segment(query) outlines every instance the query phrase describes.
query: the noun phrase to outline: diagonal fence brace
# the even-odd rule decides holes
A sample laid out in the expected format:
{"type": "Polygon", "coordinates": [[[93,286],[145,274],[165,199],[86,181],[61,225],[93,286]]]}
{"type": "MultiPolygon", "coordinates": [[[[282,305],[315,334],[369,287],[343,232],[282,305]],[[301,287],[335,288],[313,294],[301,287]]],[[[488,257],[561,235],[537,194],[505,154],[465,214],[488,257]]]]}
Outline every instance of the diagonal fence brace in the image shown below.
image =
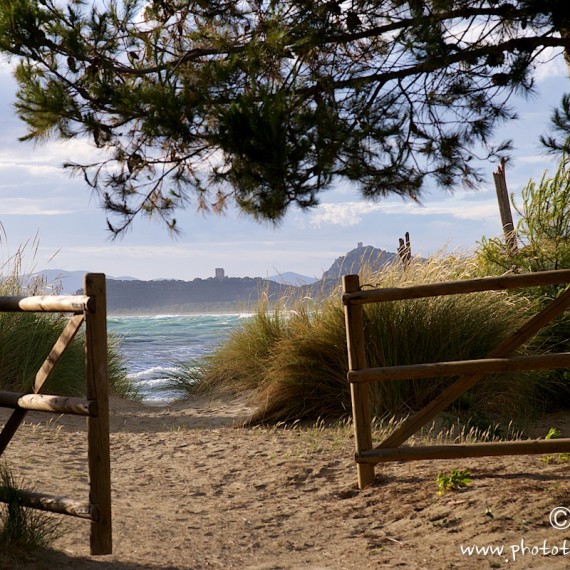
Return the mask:
{"type": "MultiPolygon", "coordinates": [[[[84,320],[84,314],[76,314],[71,317],[55,344],[37,373],[33,384],[32,391],[35,394],[39,393],[52,372],[59,359],[65,351],[70,343],[76,335],[84,320]]],[[[0,433],[0,457],[11,440],[27,414],[27,410],[20,408],[16,408],[13,412],[0,433]]]]}
{"type": "MultiPolygon", "coordinates": [[[[421,410],[407,420],[377,447],[381,449],[398,447],[428,422],[433,419],[448,406],[484,376],[484,374],[473,374],[463,376],[457,380],[421,410]]],[[[500,358],[507,357],[531,338],[563,311],[570,306],[570,289],[567,289],[546,307],[534,316],[512,335],[489,354],[488,358],[500,358]]]]}

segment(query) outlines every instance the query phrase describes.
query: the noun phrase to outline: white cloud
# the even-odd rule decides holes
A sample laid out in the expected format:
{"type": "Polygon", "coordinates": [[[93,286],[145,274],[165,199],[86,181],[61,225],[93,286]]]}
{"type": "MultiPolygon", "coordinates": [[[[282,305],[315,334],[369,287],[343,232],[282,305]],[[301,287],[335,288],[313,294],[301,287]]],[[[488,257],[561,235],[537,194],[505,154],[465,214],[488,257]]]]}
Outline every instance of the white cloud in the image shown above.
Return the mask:
{"type": "Polygon", "coordinates": [[[11,165],[25,165],[30,164],[39,165],[49,165],[61,172],[61,164],[65,162],[89,162],[105,156],[102,152],[95,148],[96,147],[84,138],[74,138],[74,139],[62,141],[53,141],[43,144],[19,143],[15,140],[11,142],[11,145],[3,148],[0,154],[0,164],[11,165]]]}
{"type": "Polygon", "coordinates": [[[123,258],[148,259],[153,259],[168,258],[173,259],[186,258],[190,255],[197,256],[208,256],[208,253],[202,249],[197,249],[172,246],[110,246],[105,247],[99,246],[73,246],[65,248],[66,253],[88,256],[105,257],[110,254],[123,258]]]}
{"type": "Polygon", "coordinates": [[[385,209],[387,207],[379,204],[355,202],[344,202],[346,203],[324,204],[320,205],[317,211],[311,214],[311,225],[315,227],[321,227],[327,225],[337,225],[347,227],[356,225],[362,221],[362,217],[375,212],[385,209]]]}
{"type": "Polygon", "coordinates": [[[432,204],[425,207],[417,207],[413,210],[407,209],[406,213],[425,216],[436,215],[442,215],[461,220],[470,220],[474,221],[485,220],[492,216],[496,215],[498,207],[496,201],[479,202],[465,200],[467,201],[453,201],[456,203],[448,203],[444,202],[432,204]]]}
{"type": "Polygon", "coordinates": [[[48,176],[61,175],[61,168],[53,165],[45,164],[38,164],[31,161],[29,163],[25,162],[14,162],[4,161],[0,154],[0,171],[14,171],[20,180],[26,175],[42,177],[48,176]]]}
{"type": "Polygon", "coordinates": [[[311,276],[320,277],[322,273],[343,250],[325,248],[321,251],[308,251],[306,255],[299,257],[299,251],[306,246],[305,242],[268,240],[255,242],[216,242],[205,244],[179,244],[151,246],[134,246],[110,244],[95,246],[62,246],[55,257],[48,263],[48,258],[53,257],[53,248],[41,247],[38,256],[38,267],[45,268],[70,269],[87,268],[91,271],[100,271],[110,275],[129,275],[143,279],[168,278],[189,280],[199,276],[204,278],[214,276],[214,267],[224,267],[228,276],[248,276],[252,277],[272,275],[284,271],[294,270],[311,276]]]}
{"type": "Polygon", "coordinates": [[[10,199],[8,200],[3,200],[2,211],[2,216],[55,216],[73,213],[73,210],[65,209],[53,209],[53,203],[49,201],[20,199],[10,199]]]}
{"type": "Polygon", "coordinates": [[[568,78],[569,71],[563,56],[562,48],[545,48],[537,66],[535,76],[536,80],[540,82],[548,79],[557,78],[568,78]]]}
{"type": "Polygon", "coordinates": [[[380,203],[350,202],[331,204],[322,204],[316,212],[312,214],[310,222],[312,226],[318,228],[328,225],[336,225],[344,227],[359,225],[367,215],[379,213],[389,215],[412,216],[447,216],[461,220],[484,220],[496,215],[497,207],[496,201],[490,200],[481,201],[469,200],[454,197],[448,200],[430,203],[425,206],[410,202],[401,204],[393,203],[380,203]]]}

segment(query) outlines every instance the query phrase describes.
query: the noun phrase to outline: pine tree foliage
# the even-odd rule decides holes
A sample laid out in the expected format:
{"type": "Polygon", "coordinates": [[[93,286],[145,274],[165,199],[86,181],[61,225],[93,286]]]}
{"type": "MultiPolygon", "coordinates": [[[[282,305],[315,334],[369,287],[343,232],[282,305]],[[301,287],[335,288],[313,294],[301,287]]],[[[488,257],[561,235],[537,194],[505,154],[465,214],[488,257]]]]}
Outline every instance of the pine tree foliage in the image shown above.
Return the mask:
{"type": "MultiPolygon", "coordinates": [[[[532,91],[533,73],[550,49],[570,51],[567,0],[173,0],[71,0],[0,0],[0,51],[14,56],[18,83],[17,114],[28,126],[27,140],[66,139],[87,135],[102,152],[92,164],[67,164],[101,194],[112,232],[121,233],[140,213],[159,216],[175,231],[177,209],[192,201],[201,208],[222,211],[231,200],[257,219],[278,221],[292,203],[304,208],[317,205],[319,194],[341,179],[356,183],[364,196],[374,200],[390,193],[417,200],[427,176],[445,187],[478,179],[473,156],[502,158],[510,143],[489,144],[495,127],[516,115],[507,102],[513,93],[532,91]]],[[[552,147],[565,147],[569,123],[566,104],[556,115],[562,137],[544,139],[552,147]]]]}

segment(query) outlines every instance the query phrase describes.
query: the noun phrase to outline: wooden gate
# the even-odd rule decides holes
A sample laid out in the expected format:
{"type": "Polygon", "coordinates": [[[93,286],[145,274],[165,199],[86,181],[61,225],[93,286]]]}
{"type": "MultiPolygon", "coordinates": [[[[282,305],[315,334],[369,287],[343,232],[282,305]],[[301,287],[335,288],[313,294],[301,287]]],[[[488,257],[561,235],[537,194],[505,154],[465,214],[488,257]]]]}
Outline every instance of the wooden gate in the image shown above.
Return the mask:
{"type": "Polygon", "coordinates": [[[343,297],[349,365],[348,379],[350,383],[358,478],[358,486],[362,489],[374,481],[374,465],[381,462],[489,456],[570,452],[570,439],[559,439],[400,447],[407,439],[435,417],[484,376],[491,373],[502,373],[521,370],[550,369],[570,366],[570,352],[532,356],[510,356],[520,347],[570,305],[570,287],[498,346],[485,359],[420,364],[403,366],[367,368],[364,337],[362,304],[497,290],[570,283],[570,269],[541,272],[393,288],[361,290],[358,275],[343,276],[343,297]],[[425,378],[435,376],[460,376],[423,409],[410,417],[379,445],[373,447],[369,401],[369,382],[425,378]]]}
{"type": "MultiPolygon", "coordinates": [[[[83,518],[91,521],[90,548],[93,555],[111,554],[112,550],[111,499],[109,437],[109,412],[107,366],[106,299],[105,275],[101,274],[85,274],[84,295],[68,296],[0,297],[0,312],[52,312],[73,314],[36,375],[30,393],[17,393],[0,391],[0,406],[14,410],[0,433],[0,457],[4,451],[29,410],[62,414],[70,414],[87,416],[89,486],[89,499],[85,502],[21,490],[19,494],[22,504],[27,507],[83,518]],[[85,323],[86,397],[82,398],[47,395],[41,393],[57,362],[84,322],[85,323]]],[[[0,488],[0,501],[7,502],[6,489],[0,488]]]]}

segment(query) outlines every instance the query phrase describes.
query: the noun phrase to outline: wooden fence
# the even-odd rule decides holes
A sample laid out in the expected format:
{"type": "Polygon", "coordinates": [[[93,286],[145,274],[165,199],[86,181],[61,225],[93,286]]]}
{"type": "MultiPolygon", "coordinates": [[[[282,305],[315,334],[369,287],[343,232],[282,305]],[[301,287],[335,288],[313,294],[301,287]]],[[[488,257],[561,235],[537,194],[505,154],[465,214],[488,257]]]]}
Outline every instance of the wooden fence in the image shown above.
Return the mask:
{"type": "MultiPolygon", "coordinates": [[[[105,276],[101,274],[85,274],[84,295],[68,296],[0,297],[0,312],[52,312],[73,314],[37,373],[30,393],[17,393],[0,391],[0,406],[14,410],[0,433],[0,456],[4,451],[29,410],[65,414],[83,415],[87,417],[89,488],[89,498],[86,503],[63,497],[53,496],[21,490],[19,494],[22,504],[27,507],[83,518],[91,521],[90,545],[92,555],[110,554],[112,550],[111,499],[109,436],[109,415],[107,361],[106,302],[105,276]],[[75,336],[85,322],[86,397],[80,398],[41,394],[57,362],[75,336]]],[[[0,488],[0,501],[7,502],[6,489],[0,488]]]]}
{"type": "Polygon", "coordinates": [[[514,352],[556,317],[570,306],[570,287],[566,290],[490,353],[486,359],[431,363],[403,366],[367,368],[363,324],[363,304],[487,291],[570,283],[570,270],[551,271],[393,288],[362,290],[357,275],[343,276],[343,297],[349,365],[348,380],[350,384],[354,425],[358,486],[362,489],[374,481],[374,465],[381,462],[432,459],[447,459],[469,457],[570,452],[570,438],[559,439],[399,447],[412,435],[434,418],[486,374],[535,369],[550,369],[570,366],[570,353],[547,354],[534,356],[511,356],[514,352]],[[369,382],[425,378],[435,376],[460,376],[423,409],[410,417],[379,445],[373,447],[369,401],[369,382]]]}

